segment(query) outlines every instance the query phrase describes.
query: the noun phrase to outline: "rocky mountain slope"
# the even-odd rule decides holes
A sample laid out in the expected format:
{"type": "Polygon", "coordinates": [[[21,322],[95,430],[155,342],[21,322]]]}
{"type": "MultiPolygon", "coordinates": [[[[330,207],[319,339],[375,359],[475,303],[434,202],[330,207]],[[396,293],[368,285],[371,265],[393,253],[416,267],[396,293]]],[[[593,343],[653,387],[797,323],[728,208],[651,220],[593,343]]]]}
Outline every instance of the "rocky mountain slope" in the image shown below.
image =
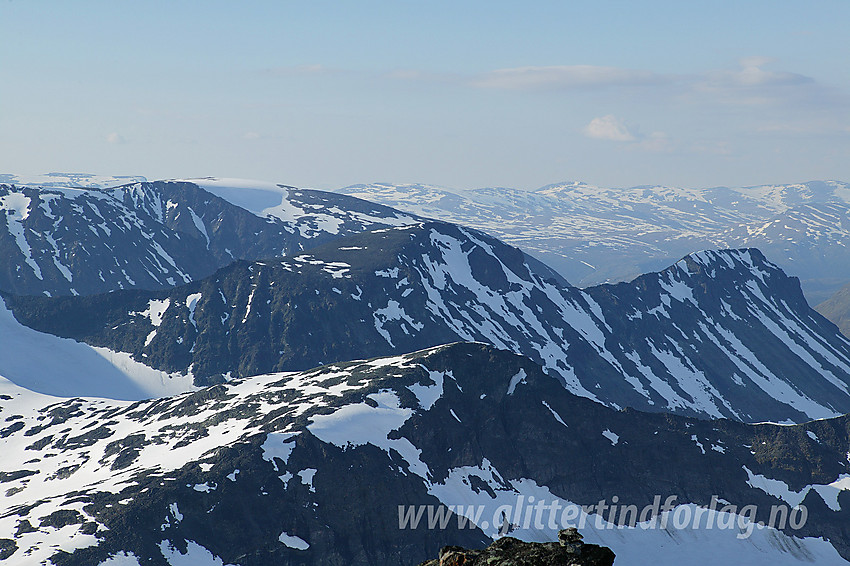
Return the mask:
{"type": "Polygon", "coordinates": [[[803,277],[803,288],[813,305],[817,304],[850,279],[850,184],[834,181],[736,188],[691,189],[659,186],[623,188],[602,188],[582,183],[552,184],[533,191],[498,188],[459,190],[423,185],[368,184],[345,187],[340,192],[427,217],[477,228],[532,253],[579,286],[627,280],[642,273],[659,270],[686,254],[705,249],[756,247],[791,274],[803,277]]]}
{"type": "Polygon", "coordinates": [[[745,421],[801,422],[850,412],[850,342],[805,303],[796,278],[789,277],[754,249],[692,254],[662,272],[645,275],[631,282],[579,290],[566,284],[518,250],[478,232],[439,222],[423,224],[356,234],[294,256],[260,262],[238,262],[201,281],[160,292],[128,291],[93,297],[5,297],[18,320],[34,329],[132,355],[135,360],[168,373],[192,374],[200,384],[276,371],[300,370],[341,360],[402,353],[459,340],[486,342],[530,357],[563,383],[567,390],[616,408],[625,407],[745,421]]]}
{"type": "Polygon", "coordinates": [[[237,564],[243,566],[290,564],[417,564],[449,544],[480,549],[502,533],[526,541],[554,541],[562,527],[578,527],[588,543],[611,547],[620,566],[652,563],[661,566],[713,562],[757,564],[844,564],[849,554],[847,493],[850,422],[846,416],[794,426],[753,425],[611,409],[571,394],[528,359],[481,344],[462,343],[390,358],[340,363],[304,372],[254,377],[171,398],[137,402],[44,398],[0,380],[0,486],[0,558],[12,564],[117,565],[237,564]]]}
{"type": "Polygon", "coordinates": [[[189,182],[135,182],[111,189],[0,185],[0,255],[6,259],[0,268],[0,290],[19,294],[86,295],[126,288],[158,289],[178,285],[206,276],[237,259],[263,259],[302,250],[353,232],[412,223],[412,218],[397,211],[342,195],[279,186],[274,214],[259,214],[246,210],[189,182]]]}
{"type": "Polygon", "coordinates": [[[835,324],[844,335],[850,337],[850,283],[840,289],[831,297],[826,301],[816,306],[815,309],[826,318],[835,324]]]}
{"type": "MultiPolygon", "coordinates": [[[[850,405],[850,343],[803,299],[799,283],[753,249],[698,252],[627,283],[578,289],[532,257],[479,231],[419,218],[343,195],[223,179],[160,181],[53,175],[27,187],[20,178],[0,177],[0,251],[8,260],[0,280],[0,420],[0,564],[119,565],[416,564],[453,545],[537,553],[527,542],[553,541],[564,527],[578,526],[589,545],[611,547],[619,564],[698,564],[706,561],[754,564],[845,564],[849,554],[850,431],[850,405]],[[796,426],[744,425],[741,421],[810,421],[796,426]],[[210,387],[155,400],[138,400],[197,388],[210,387]]],[[[615,193],[589,196],[586,186],[550,186],[533,193],[483,191],[471,201],[438,204],[466,216],[490,212],[492,224],[518,227],[530,206],[542,223],[526,232],[558,237],[544,222],[644,230],[650,256],[673,242],[691,245],[708,233],[782,247],[814,273],[843,240],[842,185],[828,184],[733,190],[632,189],[617,213],[615,193]]],[[[465,561],[496,557],[455,548],[442,558],[465,561]]]]}

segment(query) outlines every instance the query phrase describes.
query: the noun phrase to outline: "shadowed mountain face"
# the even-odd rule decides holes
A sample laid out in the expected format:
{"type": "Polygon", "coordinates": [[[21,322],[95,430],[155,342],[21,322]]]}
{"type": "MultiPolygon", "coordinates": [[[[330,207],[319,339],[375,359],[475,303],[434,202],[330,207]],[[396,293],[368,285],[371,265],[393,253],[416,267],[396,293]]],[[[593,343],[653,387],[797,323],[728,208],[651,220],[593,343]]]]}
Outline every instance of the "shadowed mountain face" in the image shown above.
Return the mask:
{"type": "Polygon", "coordinates": [[[0,290],[25,295],[87,295],[128,288],[157,289],[183,284],[208,275],[238,259],[259,259],[289,254],[357,231],[412,223],[414,219],[391,209],[342,195],[291,188],[280,189],[277,208],[286,211],[288,219],[254,214],[187,182],[139,182],[112,189],[81,189],[0,185],[0,254],[5,260],[0,269],[0,290]]]}
{"type": "Polygon", "coordinates": [[[50,561],[63,566],[100,564],[110,556],[130,564],[237,564],[248,566],[287,564],[417,564],[450,543],[480,549],[501,532],[526,541],[556,541],[559,528],[578,526],[586,542],[611,547],[619,564],[677,565],[710,555],[720,562],[786,564],[845,564],[839,553],[849,556],[847,498],[839,488],[848,476],[847,450],[850,428],[847,416],[795,426],[757,425],[615,410],[573,395],[526,358],[480,344],[461,343],[390,358],[340,363],[304,372],[258,376],[170,398],[132,403],[102,400],[45,398],[5,384],[0,395],[1,481],[6,494],[0,501],[0,552],[14,563],[50,561]],[[648,511],[637,527],[635,517],[596,506],[601,502],[648,511]],[[769,522],[772,508],[783,508],[787,519],[779,528],[757,528],[757,521],[769,522]],[[806,505],[806,521],[787,521],[792,506],[806,505]],[[452,510],[444,521],[434,517],[435,509],[452,510]],[[655,503],[656,497],[669,504],[666,512],[655,503]],[[684,521],[700,508],[700,519],[684,521]]]}
{"type": "Polygon", "coordinates": [[[842,288],[826,301],[816,306],[815,310],[835,324],[844,335],[850,337],[850,283],[842,288]]]}
{"type": "Polygon", "coordinates": [[[99,297],[5,298],[18,320],[35,329],[132,354],[135,359],[163,371],[191,373],[199,384],[275,371],[299,370],[340,360],[407,352],[459,340],[486,342],[530,357],[572,392],[616,408],[627,407],[747,421],[802,421],[850,412],[850,343],[805,303],[796,278],[789,277],[754,249],[693,253],[666,270],[625,283],[582,290],[566,285],[542,265],[529,263],[523,253],[481,233],[447,224],[428,223],[356,234],[300,254],[261,262],[238,262],[201,281],[163,292],[118,292],[99,297]]]}

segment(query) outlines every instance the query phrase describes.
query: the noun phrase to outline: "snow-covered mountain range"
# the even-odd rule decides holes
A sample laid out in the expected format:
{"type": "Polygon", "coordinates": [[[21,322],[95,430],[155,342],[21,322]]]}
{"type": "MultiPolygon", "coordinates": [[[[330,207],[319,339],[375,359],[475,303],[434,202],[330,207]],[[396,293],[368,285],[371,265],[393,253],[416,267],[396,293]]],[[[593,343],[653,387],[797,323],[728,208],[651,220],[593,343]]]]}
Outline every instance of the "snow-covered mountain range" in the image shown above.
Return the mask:
{"type": "Polygon", "coordinates": [[[85,173],[74,173],[52,172],[51,173],[31,175],[23,175],[4,173],[0,173],[0,184],[6,184],[20,186],[30,186],[48,188],[73,188],[96,189],[106,189],[132,183],[147,182],[146,178],[142,176],[126,175],[120,176],[100,175],[85,173]]]}
{"type": "Polygon", "coordinates": [[[793,426],[755,425],[613,410],[571,394],[530,360],[479,343],[439,347],[398,357],[339,363],[305,372],[259,376],[167,399],[127,403],[101,400],[44,398],[1,382],[0,479],[6,494],[0,499],[0,558],[15,564],[116,565],[416,564],[447,543],[483,547],[500,529],[524,540],[553,540],[561,526],[578,525],[586,540],[612,548],[619,566],[701,564],[709,554],[714,562],[767,565],[844,564],[848,504],[848,417],[793,426]],[[802,502],[808,510],[805,522],[792,508],[802,502]],[[775,509],[782,509],[787,519],[780,526],[775,509]],[[620,511],[630,506],[646,515],[620,511]]]}
{"type": "Polygon", "coordinates": [[[578,182],[549,185],[533,191],[499,188],[460,190],[417,184],[371,184],[346,186],[340,192],[423,216],[477,228],[535,255],[578,286],[628,280],[640,274],[661,269],[686,254],[705,249],[741,248],[756,247],[789,273],[802,277],[803,289],[812,304],[819,304],[850,279],[850,184],[836,181],[737,188],[722,187],[701,189],[654,186],[626,188],[603,188],[578,182]]]}
{"type": "Polygon", "coordinates": [[[136,361],[170,374],[193,375],[200,384],[277,371],[302,370],[333,361],[406,352],[460,340],[485,342],[531,357],[574,393],[613,406],[757,422],[761,421],[798,422],[850,413],[850,342],[805,303],[796,278],[790,278],[755,250],[694,253],[662,272],[645,275],[629,283],[580,289],[567,285],[518,250],[484,234],[449,224],[433,222],[351,235],[283,259],[235,263],[202,280],[175,289],[155,292],[126,291],[88,297],[6,297],[6,302],[20,322],[36,330],[79,341],[115,352],[129,352],[136,361]]]}
{"type": "MultiPolygon", "coordinates": [[[[499,188],[460,190],[428,185],[384,184],[353,185],[336,191],[410,213],[406,216],[380,207],[360,210],[356,219],[338,217],[341,210],[353,211],[352,202],[335,203],[329,193],[300,190],[301,195],[323,196],[317,201],[289,194],[295,188],[273,183],[211,177],[171,181],[197,186],[258,217],[293,223],[315,213],[298,231],[305,238],[323,237],[337,229],[351,232],[350,220],[370,223],[383,222],[396,213],[392,226],[410,221],[410,216],[436,219],[480,229],[541,259],[578,287],[627,280],[646,272],[660,270],[686,254],[705,249],[758,248],[790,274],[799,276],[810,303],[817,306],[850,280],[850,245],[850,184],[834,181],[735,188],[689,189],[654,185],[613,190],[576,182],[551,185],[533,191],[499,188]]],[[[117,186],[144,183],[144,178],[52,173],[33,177],[0,174],[0,184],[46,189],[85,188],[106,191],[117,186]]],[[[26,247],[26,236],[32,232],[54,237],[46,226],[20,228],[9,223],[12,239],[26,247]]],[[[4,198],[0,205],[12,219],[26,225],[20,197],[4,198]]],[[[52,272],[54,256],[64,265],[61,245],[43,262],[33,256],[32,261],[52,272]]],[[[174,271],[155,250],[147,252],[151,260],[166,264],[165,271],[174,271]]],[[[148,287],[158,285],[144,272],[139,275],[148,287]]],[[[157,234],[158,226],[146,226],[148,235],[157,234]]],[[[168,273],[177,283],[183,280],[180,273],[168,273]]],[[[96,225],[102,223],[95,215],[87,221],[96,225]]],[[[125,286],[134,286],[125,279],[116,278],[125,286]]],[[[235,254],[238,259],[259,259],[235,254]]],[[[113,210],[106,217],[119,216],[113,210]]]]}
{"type": "MultiPolygon", "coordinates": [[[[276,186],[276,192],[261,191],[269,206],[262,212],[254,213],[187,182],[138,182],[111,189],[0,185],[0,213],[6,224],[0,224],[0,255],[6,259],[0,269],[0,290],[21,294],[91,294],[123,288],[166,288],[203,277],[235,260],[274,257],[314,246],[347,233],[411,223],[413,218],[389,208],[342,195],[276,186]]],[[[242,194],[250,196],[250,189],[244,188],[242,194]]]]}
{"type": "Polygon", "coordinates": [[[345,189],[352,194],[382,192],[406,212],[343,194],[218,178],[161,181],[58,173],[34,179],[0,175],[0,328],[0,564],[75,566],[345,564],[417,564],[448,544],[479,548],[505,533],[530,541],[553,541],[565,521],[577,524],[588,542],[613,548],[621,565],[719,562],[757,564],[845,564],[850,557],[850,420],[850,354],[850,341],[808,305],[795,274],[821,277],[824,264],[842,265],[849,186],[834,182],[742,189],[689,190],[645,187],[618,191],[570,183],[528,192],[497,189],[462,192],[419,186],[372,185],[345,189]],[[574,266],[573,283],[582,283],[587,268],[643,272],[627,282],[577,287],[526,252],[574,266]],[[753,242],[768,248],[708,249],[753,242]],[[425,218],[448,218],[480,229],[425,218]],[[565,514],[552,517],[556,500],[565,514]]]}

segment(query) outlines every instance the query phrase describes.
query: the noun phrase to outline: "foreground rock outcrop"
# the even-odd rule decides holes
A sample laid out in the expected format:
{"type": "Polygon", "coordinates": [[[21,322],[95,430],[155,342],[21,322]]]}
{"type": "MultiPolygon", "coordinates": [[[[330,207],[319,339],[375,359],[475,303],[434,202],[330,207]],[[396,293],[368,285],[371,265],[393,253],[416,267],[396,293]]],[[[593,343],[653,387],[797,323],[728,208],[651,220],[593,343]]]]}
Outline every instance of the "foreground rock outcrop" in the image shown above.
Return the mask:
{"type": "Polygon", "coordinates": [[[615,555],[610,549],[596,545],[583,543],[581,534],[574,527],[559,531],[559,542],[543,543],[527,543],[511,537],[506,537],[499,539],[483,550],[470,550],[455,546],[447,546],[440,551],[439,558],[424,562],[420,566],[545,566],[553,565],[576,566],[610,566],[614,564],[615,555]]]}

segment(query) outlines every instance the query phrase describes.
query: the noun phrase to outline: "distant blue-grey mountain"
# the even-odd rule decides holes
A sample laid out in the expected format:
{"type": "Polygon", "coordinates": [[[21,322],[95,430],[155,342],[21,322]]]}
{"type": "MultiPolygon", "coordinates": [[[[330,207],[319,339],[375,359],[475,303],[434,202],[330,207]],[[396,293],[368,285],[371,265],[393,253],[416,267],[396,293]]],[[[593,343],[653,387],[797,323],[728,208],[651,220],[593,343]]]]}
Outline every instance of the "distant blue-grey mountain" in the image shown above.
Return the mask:
{"type": "Polygon", "coordinates": [[[549,185],[533,191],[499,188],[460,190],[424,185],[374,183],[346,187],[338,191],[419,215],[477,228],[535,255],[578,286],[628,280],[642,273],[659,270],[687,254],[704,249],[758,248],[772,261],[802,280],[803,289],[813,306],[825,300],[850,279],[850,184],[836,181],[817,181],[809,183],[732,188],[721,187],[701,189],[654,186],[626,188],[602,188],[578,182],[549,185]]]}

